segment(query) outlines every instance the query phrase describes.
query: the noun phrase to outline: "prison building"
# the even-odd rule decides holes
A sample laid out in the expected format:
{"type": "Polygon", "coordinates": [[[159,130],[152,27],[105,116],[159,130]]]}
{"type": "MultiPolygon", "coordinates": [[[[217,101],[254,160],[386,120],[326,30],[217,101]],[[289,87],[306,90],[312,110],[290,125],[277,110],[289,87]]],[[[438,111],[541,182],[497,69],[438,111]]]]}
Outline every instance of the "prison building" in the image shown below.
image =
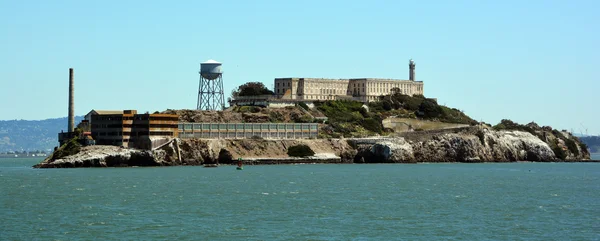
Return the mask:
{"type": "Polygon", "coordinates": [[[91,135],[97,145],[111,145],[135,148],[144,149],[151,149],[178,136],[178,115],[168,114],[138,114],[136,110],[111,111],[93,110],[84,117],[89,121],[91,128],[91,135]]]}
{"type": "Polygon", "coordinates": [[[282,99],[286,99],[300,101],[322,101],[329,100],[350,99],[363,102],[377,101],[381,95],[390,95],[395,88],[399,93],[412,96],[424,94],[423,82],[419,81],[388,79],[367,78],[347,79],[328,79],[306,78],[276,78],[274,82],[275,86],[275,95],[282,99]]]}
{"type": "Polygon", "coordinates": [[[188,138],[211,139],[247,139],[259,137],[266,139],[302,139],[317,138],[318,134],[318,123],[179,123],[179,132],[178,137],[184,139],[188,138]]]}
{"type": "Polygon", "coordinates": [[[309,101],[318,101],[344,99],[350,99],[363,102],[378,101],[380,96],[388,95],[394,92],[412,96],[415,95],[424,95],[424,85],[423,81],[417,81],[415,76],[415,62],[411,59],[409,62],[409,80],[395,79],[367,78],[333,79],[315,78],[276,78],[274,81],[274,91],[276,96],[282,99],[309,101]]]}

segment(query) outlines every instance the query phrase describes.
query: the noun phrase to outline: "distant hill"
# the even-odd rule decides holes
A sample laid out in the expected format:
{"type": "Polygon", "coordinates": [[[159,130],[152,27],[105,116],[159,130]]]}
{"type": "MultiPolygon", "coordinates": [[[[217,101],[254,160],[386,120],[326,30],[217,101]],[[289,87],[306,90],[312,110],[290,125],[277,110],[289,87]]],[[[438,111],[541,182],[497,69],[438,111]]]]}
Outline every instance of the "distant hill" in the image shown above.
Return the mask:
{"type": "Polygon", "coordinates": [[[579,139],[589,147],[591,153],[600,153],[600,136],[585,136],[583,137],[579,137],[579,139]]]}
{"type": "MultiPolygon", "coordinates": [[[[62,118],[60,118],[41,120],[10,120],[0,121],[0,152],[17,151],[36,151],[40,150],[49,151],[59,144],[57,135],[61,130],[66,131],[68,126],[67,117],[62,118]]],[[[83,116],[78,116],[74,118],[77,125],[83,118],[83,116]]]]}

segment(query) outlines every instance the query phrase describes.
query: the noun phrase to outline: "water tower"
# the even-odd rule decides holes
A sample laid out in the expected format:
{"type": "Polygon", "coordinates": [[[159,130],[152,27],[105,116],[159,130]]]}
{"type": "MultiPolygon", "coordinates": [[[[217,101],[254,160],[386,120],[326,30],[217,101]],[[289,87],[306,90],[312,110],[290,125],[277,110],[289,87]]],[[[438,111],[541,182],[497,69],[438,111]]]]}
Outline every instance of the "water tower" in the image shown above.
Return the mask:
{"type": "Polygon", "coordinates": [[[209,60],[200,64],[200,75],[198,97],[197,110],[224,110],[224,95],[223,88],[222,71],[221,69],[222,63],[213,60],[209,60]]]}

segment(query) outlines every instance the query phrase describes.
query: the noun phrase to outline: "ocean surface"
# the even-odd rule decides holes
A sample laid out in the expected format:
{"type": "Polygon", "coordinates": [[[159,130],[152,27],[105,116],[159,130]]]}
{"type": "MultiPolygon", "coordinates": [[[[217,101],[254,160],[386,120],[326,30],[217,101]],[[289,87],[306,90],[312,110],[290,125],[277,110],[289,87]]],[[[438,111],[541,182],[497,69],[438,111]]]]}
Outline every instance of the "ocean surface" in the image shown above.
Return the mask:
{"type": "Polygon", "coordinates": [[[214,168],[192,167],[61,169],[31,169],[40,159],[0,159],[0,240],[276,240],[559,240],[600,240],[600,163],[531,163],[485,164],[301,165],[245,166],[245,170],[237,171],[233,165],[214,168]]]}

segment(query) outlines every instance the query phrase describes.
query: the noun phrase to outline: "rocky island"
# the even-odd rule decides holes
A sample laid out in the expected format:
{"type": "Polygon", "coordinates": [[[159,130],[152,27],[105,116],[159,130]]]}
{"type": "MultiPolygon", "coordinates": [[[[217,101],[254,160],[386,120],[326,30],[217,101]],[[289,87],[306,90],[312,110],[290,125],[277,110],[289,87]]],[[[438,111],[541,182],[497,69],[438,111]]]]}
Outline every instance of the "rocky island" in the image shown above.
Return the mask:
{"type": "Polygon", "coordinates": [[[318,138],[306,139],[276,139],[255,137],[243,139],[187,138],[173,138],[158,148],[147,150],[98,145],[83,146],[74,139],[57,148],[55,152],[35,167],[40,168],[150,166],[200,165],[207,164],[229,164],[241,157],[246,164],[336,163],[408,163],[431,162],[506,162],[529,161],[535,162],[580,161],[589,160],[588,148],[569,132],[556,130],[547,126],[539,126],[535,122],[523,126],[506,119],[494,126],[473,120],[459,110],[438,105],[436,101],[422,96],[410,96],[394,93],[377,101],[366,104],[355,101],[336,100],[316,102],[310,107],[301,102],[285,108],[273,108],[254,106],[235,106],[223,111],[168,110],[161,113],[177,114],[181,122],[192,123],[319,123],[318,138]],[[310,153],[290,155],[290,147],[306,146],[310,153]]]}

